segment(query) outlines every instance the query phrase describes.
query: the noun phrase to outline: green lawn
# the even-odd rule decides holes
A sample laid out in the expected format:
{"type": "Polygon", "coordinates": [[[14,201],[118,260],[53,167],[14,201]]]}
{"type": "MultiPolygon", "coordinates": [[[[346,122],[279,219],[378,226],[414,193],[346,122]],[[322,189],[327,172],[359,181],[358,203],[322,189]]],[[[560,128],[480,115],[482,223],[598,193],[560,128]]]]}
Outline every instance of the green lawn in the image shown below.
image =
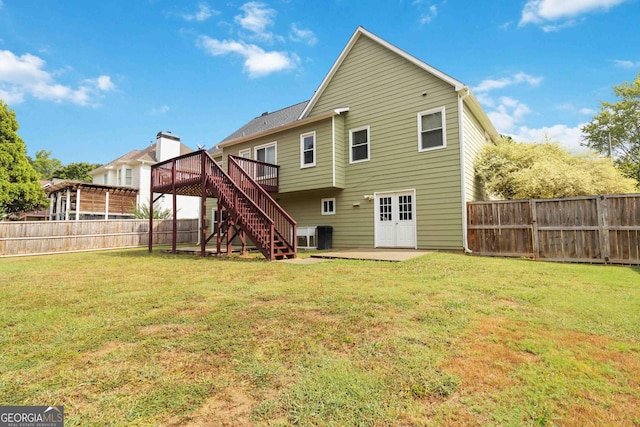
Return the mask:
{"type": "Polygon", "coordinates": [[[640,426],[640,268],[560,264],[436,253],[401,263],[334,260],[316,264],[269,263],[258,257],[222,259],[147,253],[144,249],[4,259],[0,259],[0,405],[65,405],[66,426],[91,425],[366,426],[549,425],[640,426]]]}

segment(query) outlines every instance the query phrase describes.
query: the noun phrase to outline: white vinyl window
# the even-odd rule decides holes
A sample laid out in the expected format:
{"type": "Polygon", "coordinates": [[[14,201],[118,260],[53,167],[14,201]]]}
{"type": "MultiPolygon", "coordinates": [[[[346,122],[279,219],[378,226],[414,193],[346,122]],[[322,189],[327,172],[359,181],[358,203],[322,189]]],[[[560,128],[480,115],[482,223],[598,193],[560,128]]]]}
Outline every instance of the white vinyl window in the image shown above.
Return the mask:
{"type": "Polygon", "coordinates": [[[352,129],[349,131],[350,159],[350,163],[354,163],[366,161],[370,160],[370,127],[368,126],[352,129]]]}
{"type": "Polygon", "coordinates": [[[446,148],[446,122],[445,107],[434,109],[418,113],[417,115],[418,133],[418,150],[419,152],[443,148],[446,148]]]}
{"type": "Polygon", "coordinates": [[[311,167],[316,165],[316,142],[315,144],[316,135],[314,131],[309,133],[305,133],[300,136],[300,146],[301,168],[311,167]]]}
{"type": "Polygon", "coordinates": [[[251,158],[251,150],[249,147],[248,149],[244,149],[239,151],[238,153],[238,157],[245,158],[251,158]]]}
{"type": "Polygon", "coordinates": [[[125,171],[125,185],[129,186],[132,185],[132,169],[128,168],[126,168],[125,171]]]}
{"type": "Polygon", "coordinates": [[[276,156],[276,141],[271,143],[266,144],[254,148],[254,159],[263,162],[267,163],[276,164],[277,159],[276,156]]]}
{"type": "Polygon", "coordinates": [[[334,215],[336,212],[336,206],[335,198],[325,198],[321,200],[321,214],[324,215],[334,215]]]}

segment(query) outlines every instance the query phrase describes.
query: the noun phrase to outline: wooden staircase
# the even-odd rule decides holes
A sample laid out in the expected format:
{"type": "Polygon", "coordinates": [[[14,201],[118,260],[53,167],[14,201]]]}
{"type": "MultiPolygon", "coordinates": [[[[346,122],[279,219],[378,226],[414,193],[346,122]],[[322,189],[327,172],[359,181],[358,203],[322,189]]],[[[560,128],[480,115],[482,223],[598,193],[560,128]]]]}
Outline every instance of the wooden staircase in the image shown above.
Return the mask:
{"type": "Polygon", "coordinates": [[[239,237],[244,242],[245,235],[253,242],[258,250],[269,260],[277,260],[297,257],[296,223],[269,194],[233,156],[228,157],[228,173],[221,168],[205,150],[183,156],[152,166],[152,193],[170,193],[192,195],[199,195],[204,199],[208,197],[218,199],[218,212],[226,212],[225,225],[220,224],[216,231],[218,238],[218,253],[220,253],[220,242],[224,233],[229,248],[234,238],[239,237]],[[232,229],[237,230],[234,235],[232,229]]]}

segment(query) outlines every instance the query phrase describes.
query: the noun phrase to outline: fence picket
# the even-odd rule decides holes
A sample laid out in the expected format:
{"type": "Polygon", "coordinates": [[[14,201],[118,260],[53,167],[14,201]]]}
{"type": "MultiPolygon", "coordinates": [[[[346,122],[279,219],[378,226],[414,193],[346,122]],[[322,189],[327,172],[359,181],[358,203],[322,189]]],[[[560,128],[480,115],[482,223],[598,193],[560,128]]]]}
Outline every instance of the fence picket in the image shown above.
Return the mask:
{"type": "MultiPolygon", "coordinates": [[[[82,220],[80,221],[54,221],[0,222],[0,256],[10,256],[105,249],[144,246],[148,245],[148,236],[149,224],[148,220],[82,220]]],[[[178,243],[193,243],[197,241],[198,227],[198,219],[179,219],[177,227],[178,243]]],[[[153,224],[154,228],[154,245],[170,244],[172,239],[172,220],[155,220],[153,224]]]]}
{"type": "Polygon", "coordinates": [[[640,193],[619,195],[604,195],[557,199],[544,199],[474,202],[467,203],[468,217],[467,231],[470,250],[482,255],[509,256],[518,256],[557,261],[634,264],[640,264],[640,193]],[[525,210],[529,213],[528,217],[522,214],[525,210]]]}

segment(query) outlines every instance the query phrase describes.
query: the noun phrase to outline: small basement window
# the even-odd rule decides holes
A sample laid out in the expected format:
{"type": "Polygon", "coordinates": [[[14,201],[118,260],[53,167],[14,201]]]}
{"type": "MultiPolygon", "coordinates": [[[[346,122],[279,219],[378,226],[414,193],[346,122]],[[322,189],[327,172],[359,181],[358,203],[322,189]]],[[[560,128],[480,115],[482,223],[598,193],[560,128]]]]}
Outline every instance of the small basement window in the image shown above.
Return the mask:
{"type": "Polygon", "coordinates": [[[321,200],[321,204],[322,208],[321,213],[323,215],[333,215],[336,213],[335,202],[335,198],[326,198],[321,200]]]}

